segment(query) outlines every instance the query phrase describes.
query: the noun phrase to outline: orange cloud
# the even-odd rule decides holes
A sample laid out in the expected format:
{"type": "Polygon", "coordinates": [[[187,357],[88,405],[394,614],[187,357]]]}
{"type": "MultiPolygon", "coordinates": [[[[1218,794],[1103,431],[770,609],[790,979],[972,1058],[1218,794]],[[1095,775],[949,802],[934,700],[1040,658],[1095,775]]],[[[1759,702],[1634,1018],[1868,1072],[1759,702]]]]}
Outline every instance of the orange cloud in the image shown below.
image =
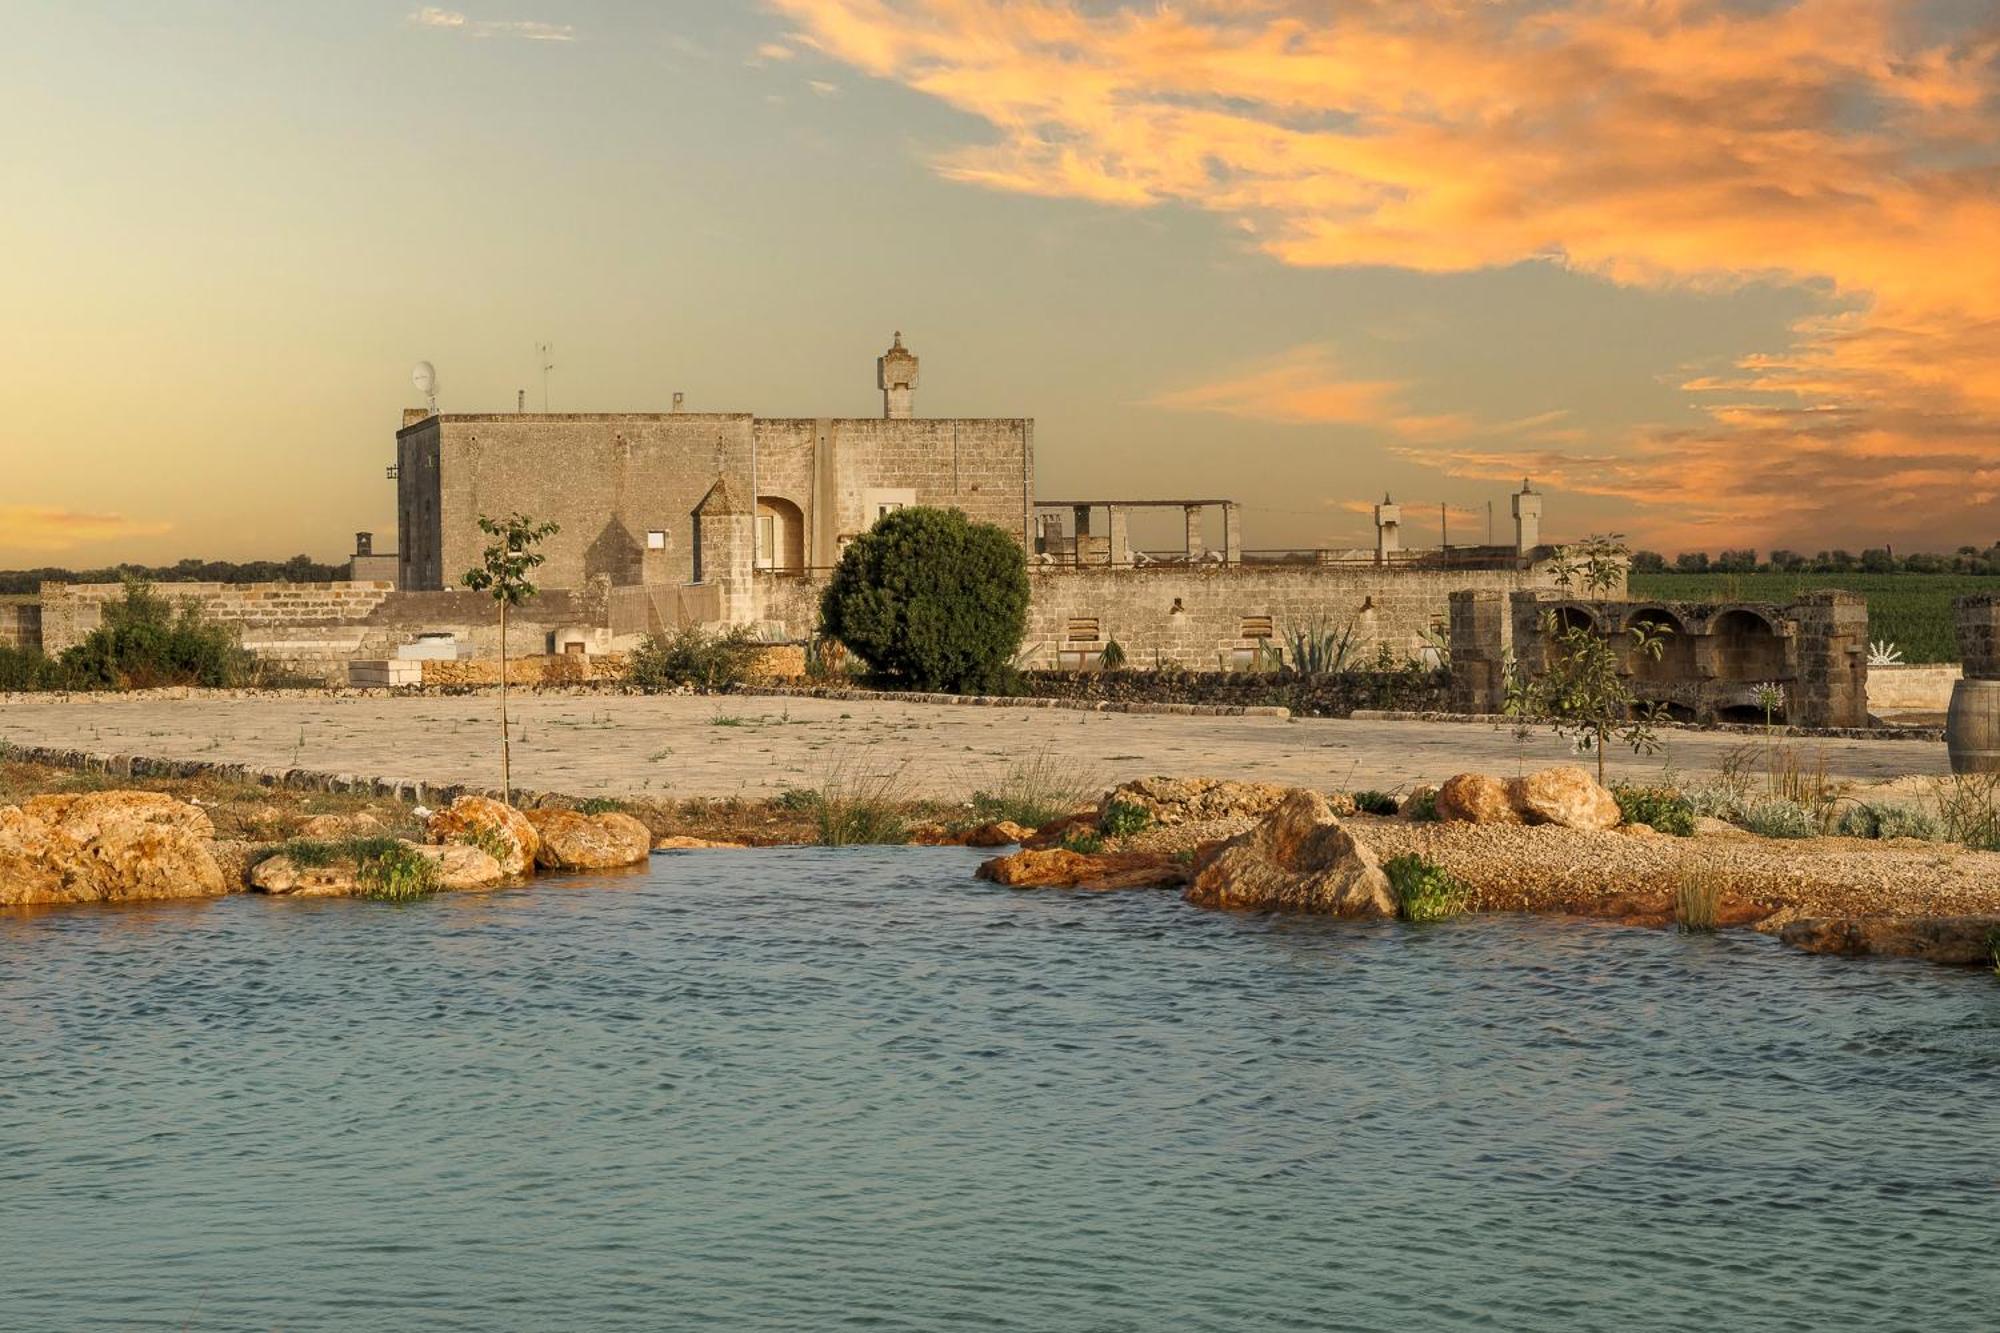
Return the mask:
{"type": "Polygon", "coordinates": [[[132,521],[117,513],[84,513],[58,507],[21,505],[0,505],[0,548],[37,552],[61,552],[103,540],[164,535],[173,528],[169,523],[153,521],[132,521]]]}
{"type": "MultiPolygon", "coordinates": [[[[994,138],[938,157],[942,174],[990,188],[1140,207],[1173,201],[1221,214],[1275,261],[1300,266],[1387,265],[1437,273],[1541,259],[1632,286],[1727,286],[1757,279],[1814,284],[1831,312],[1799,323],[1791,344],[1685,386],[1710,407],[1704,431],[1639,433],[1587,454],[1551,454],[1550,480],[1654,509],[1699,508],[1734,534],[1804,532],[1833,520],[1991,537],[1980,486],[1938,480],[1992,472],[2000,450],[2000,16],[1949,26],[1939,9],[1902,0],[1577,0],[1543,5],[1501,0],[1186,0],[1172,7],[1109,8],[1076,0],[769,0],[797,24],[796,40],[875,77],[896,80],[983,119],[994,138]],[[1897,458],[1928,460],[1927,470],[1887,466],[1897,458]]],[[[1471,422],[1428,423],[1394,407],[1401,386],[1310,377],[1291,363],[1263,382],[1220,383],[1163,396],[1159,403],[1295,420],[1356,421],[1367,408],[1403,440],[1445,440],[1478,432],[1471,422]]],[[[1415,455],[1451,468],[1483,467],[1465,455],[1415,455]]]]}

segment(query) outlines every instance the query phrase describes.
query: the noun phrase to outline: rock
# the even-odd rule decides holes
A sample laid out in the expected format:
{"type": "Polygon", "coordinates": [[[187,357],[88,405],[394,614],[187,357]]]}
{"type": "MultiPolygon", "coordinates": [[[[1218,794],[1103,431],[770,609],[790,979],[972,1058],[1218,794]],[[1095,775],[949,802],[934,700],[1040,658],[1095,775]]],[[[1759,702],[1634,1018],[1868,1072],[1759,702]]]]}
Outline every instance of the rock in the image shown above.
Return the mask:
{"type": "Polygon", "coordinates": [[[547,869],[599,869],[630,865],[646,860],[652,845],[651,833],[644,824],[631,816],[613,811],[591,815],[563,809],[536,809],[524,813],[539,838],[536,864],[547,869]]]}
{"type": "Polygon", "coordinates": [[[1165,854],[1140,852],[1082,853],[1060,848],[1042,850],[1028,849],[986,861],[975,871],[977,877],[1012,888],[1072,888],[1095,891],[1176,887],[1186,882],[1188,869],[1165,854]]]}
{"type": "Polygon", "coordinates": [[[1260,816],[1276,808],[1292,789],[1280,785],[1208,778],[1175,778],[1156,776],[1121,784],[1105,794],[1098,807],[1099,817],[1114,802],[1145,808],[1155,825],[1170,826],[1185,823],[1260,816]]]}
{"type": "Polygon", "coordinates": [[[1094,811],[1086,811],[1060,817],[1045,823],[1033,831],[1029,838],[1024,841],[1024,846],[1030,849],[1041,850],[1059,846],[1076,833],[1095,833],[1098,826],[1098,814],[1094,811]]]}
{"type": "Polygon", "coordinates": [[[24,813],[19,807],[0,807],[0,905],[15,905],[99,901],[106,897],[104,868],[99,862],[83,857],[80,844],[56,831],[51,825],[24,813]]]}
{"type": "Polygon", "coordinates": [[[385,836],[388,827],[379,818],[370,812],[363,811],[350,814],[322,814],[306,820],[297,832],[299,837],[312,839],[327,840],[358,837],[385,836]]]}
{"type": "Polygon", "coordinates": [[[40,810],[56,815],[54,824],[16,807],[0,807],[0,904],[15,905],[213,897],[228,893],[231,885],[205,839],[191,830],[206,825],[206,816],[194,807],[187,807],[200,821],[169,813],[158,823],[137,812],[122,818],[116,812],[155,809],[153,802],[103,802],[79,810],[73,805],[41,805],[40,810]],[[71,829],[84,831],[88,837],[78,837],[71,829]]]}
{"type": "Polygon", "coordinates": [[[432,814],[426,824],[426,837],[431,843],[467,842],[484,846],[497,858],[505,875],[526,875],[533,869],[540,846],[540,838],[534,826],[519,810],[487,797],[467,795],[459,798],[448,808],[432,814]]]}
{"type": "Polygon", "coordinates": [[[981,848],[997,847],[1024,843],[1036,832],[1007,819],[981,825],[964,834],[963,845],[981,848]]]}
{"type": "Polygon", "coordinates": [[[2000,938],[2000,916],[1914,917],[1803,918],[1786,925],[1777,933],[1784,944],[1807,952],[1853,956],[1874,955],[1918,958],[1934,963],[1960,965],[1993,965],[1995,940],[2000,938]]]}
{"type": "Polygon", "coordinates": [[[1747,831],[1727,821],[1709,816],[1697,816],[1694,821],[1694,834],[1699,837],[1722,836],[1748,837],[1747,831]]]}
{"type": "Polygon", "coordinates": [[[1513,780],[1508,784],[1512,805],[1525,822],[1586,830],[1607,830],[1616,826],[1622,818],[1616,799],[1581,768],[1564,766],[1545,769],[1513,780]]]}
{"type": "Polygon", "coordinates": [[[1462,773],[1449,778],[1438,788],[1435,809],[1439,820],[1479,824],[1520,824],[1523,818],[1513,807],[1507,784],[1499,779],[1477,773],[1462,773]]]}
{"type": "Polygon", "coordinates": [[[406,843],[418,854],[434,860],[438,867],[440,888],[449,891],[473,891],[489,889],[502,883],[507,877],[499,861],[483,849],[463,843],[452,843],[434,846],[425,846],[406,843]]]}
{"type": "Polygon", "coordinates": [[[177,828],[197,838],[212,839],[215,835],[214,825],[204,809],[164,793],[117,790],[98,792],[33,796],[20,807],[27,816],[48,824],[80,843],[90,841],[108,828],[123,825],[144,824],[177,828]]]}
{"type": "Polygon", "coordinates": [[[1314,791],[1295,790],[1258,825],[1225,842],[1202,862],[1185,896],[1188,902],[1209,907],[1295,910],[1347,916],[1394,917],[1397,908],[1394,894],[1375,856],[1344,828],[1325,797],[1314,791]]]}
{"type": "Polygon", "coordinates": [[[673,835],[659,839],[654,844],[654,850],[738,849],[747,849],[748,844],[730,841],[711,840],[685,835],[673,835]]]}
{"type": "Polygon", "coordinates": [[[1426,804],[1426,798],[1435,798],[1439,790],[1437,786],[1426,784],[1418,784],[1400,803],[1397,817],[1407,821],[1415,822],[1424,818],[1423,811],[1426,804]]]}

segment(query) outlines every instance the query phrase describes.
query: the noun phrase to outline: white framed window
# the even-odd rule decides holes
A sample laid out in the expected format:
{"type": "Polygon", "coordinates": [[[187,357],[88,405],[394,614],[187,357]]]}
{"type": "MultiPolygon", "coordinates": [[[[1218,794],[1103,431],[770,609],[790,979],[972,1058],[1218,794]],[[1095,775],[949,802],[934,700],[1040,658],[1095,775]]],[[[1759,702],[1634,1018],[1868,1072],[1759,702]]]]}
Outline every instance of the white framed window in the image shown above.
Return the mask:
{"type": "Polygon", "coordinates": [[[667,545],[667,533],[663,530],[648,530],[646,544],[648,550],[665,550],[667,545]]]}
{"type": "Polygon", "coordinates": [[[917,503],[915,488],[868,488],[863,491],[863,520],[871,526],[888,514],[917,503]]]}

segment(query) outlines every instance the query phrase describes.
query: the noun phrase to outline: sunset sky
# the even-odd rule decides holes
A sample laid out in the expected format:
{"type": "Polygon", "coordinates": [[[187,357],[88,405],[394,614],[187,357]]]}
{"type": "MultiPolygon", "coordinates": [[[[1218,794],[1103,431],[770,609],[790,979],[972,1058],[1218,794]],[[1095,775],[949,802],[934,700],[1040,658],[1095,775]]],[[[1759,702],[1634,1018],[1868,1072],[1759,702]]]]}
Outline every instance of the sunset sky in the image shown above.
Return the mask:
{"type": "Polygon", "coordinates": [[[538,341],[552,344],[554,410],[717,410],[779,415],[876,415],[872,360],[898,328],[922,358],[921,414],[1034,416],[1043,495],[1240,497],[1253,547],[1368,543],[1367,503],[1395,491],[1412,545],[1434,542],[1436,506],[1453,505],[1454,541],[1483,535],[1486,504],[1533,476],[1555,537],[1618,529],[1645,547],[1945,548],[2000,540],[2000,14],[1990,0],[1316,0],[1207,0],[1121,5],[1098,0],[487,0],[463,10],[366,0],[0,0],[0,565],[344,554],[356,528],[393,534],[392,439],[418,358],[436,362],[447,412],[541,405],[538,341]]]}

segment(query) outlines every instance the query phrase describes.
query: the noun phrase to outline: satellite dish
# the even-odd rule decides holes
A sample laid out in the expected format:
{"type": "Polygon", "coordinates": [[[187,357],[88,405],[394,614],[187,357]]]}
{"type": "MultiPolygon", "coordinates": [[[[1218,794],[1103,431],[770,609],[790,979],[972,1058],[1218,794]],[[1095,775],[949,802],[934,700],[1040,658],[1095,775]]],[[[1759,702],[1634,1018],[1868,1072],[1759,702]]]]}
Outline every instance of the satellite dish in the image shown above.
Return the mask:
{"type": "Polygon", "coordinates": [[[418,392],[429,398],[436,394],[436,370],[430,361],[419,361],[415,366],[412,373],[412,381],[418,392]]]}

